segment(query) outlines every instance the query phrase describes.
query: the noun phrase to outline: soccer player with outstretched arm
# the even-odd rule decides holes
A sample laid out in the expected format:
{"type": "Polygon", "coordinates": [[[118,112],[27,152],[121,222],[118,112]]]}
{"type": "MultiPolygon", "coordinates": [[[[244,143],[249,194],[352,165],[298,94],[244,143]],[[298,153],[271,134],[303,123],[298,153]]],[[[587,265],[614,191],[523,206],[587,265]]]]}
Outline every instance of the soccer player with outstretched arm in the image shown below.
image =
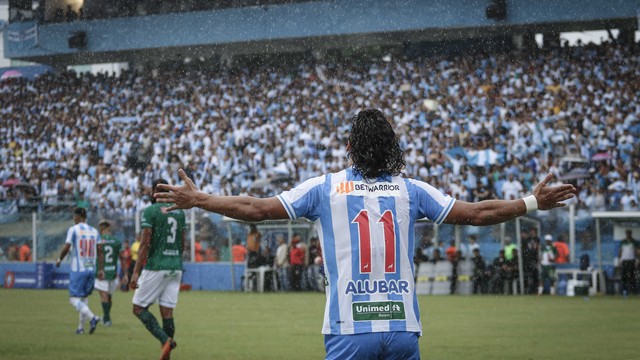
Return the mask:
{"type": "MultiPolygon", "coordinates": [[[[177,304],[182,274],[182,258],[185,242],[185,215],[183,211],[174,209],[168,210],[169,204],[156,203],[152,200],[153,204],[144,210],[141,221],[142,232],[138,257],[130,282],[130,288],[136,289],[133,299],[133,312],[140,320],[154,337],[159,340],[162,346],[161,360],[169,359],[170,353],[177,345],[174,339],[175,327],[173,316],[173,310],[177,304]],[[148,309],[154,302],[158,302],[162,319],[162,327],[148,309]]],[[[153,183],[153,192],[162,191],[158,188],[159,184],[167,184],[166,180],[160,179],[153,183]]]]}
{"type": "Polygon", "coordinates": [[[425,217],[437,223],[481,226],[501,223],[535,210],[546,210],[562,206],[562,202],[574,197],[575,189],[572,185],[546,186],[552,178],[551,174],[536,186],[532,194],[522,199],[508,200],[489,200],[473,203],[456,200],[422,181],[400,176],[405,164],[402,151],[392,127],[380,110],[369,109],[359,112],[353,119],[346,149],[353,166],[338,172],[312,178],[273,198],[257,198],[246,196],[215,196],[200,192],[182,170],[178,172],[184,182],[182,186],[159,185],[154,197],[158,202],[173,203],[166,211],[196,207],[246,221],[259,221],[269,219],[295,219],[303,217],[315,222],[324,256],[324,268],[327,279],[325,312],[322,332],[325,337],[326,359],[420,359],[418,339],[422,332],[412,264],[415,242],[413,227],[417,220],[425,217]]]}

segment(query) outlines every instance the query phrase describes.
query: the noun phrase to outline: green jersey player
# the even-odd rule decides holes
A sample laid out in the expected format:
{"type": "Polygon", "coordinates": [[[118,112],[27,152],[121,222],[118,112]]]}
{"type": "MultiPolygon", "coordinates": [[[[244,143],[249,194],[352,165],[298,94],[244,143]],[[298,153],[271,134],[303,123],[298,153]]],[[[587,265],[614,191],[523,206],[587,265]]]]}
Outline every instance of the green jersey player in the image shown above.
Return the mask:
{"type": "MultiPolygon", "coordinates": [[[[162,344],[162,350],[161,359],[168,359],[171,351],[176,347],[176,343],[173,339],[175,330],[173,318],[173,310],[177,303],[182,273],[182,258],[184,242],[185,216],[182,210],[168,212],[164,211],[168,204],[157,204],[152,200],[153,204],[146,208],[143,212],[141,221],[142,233],[138,257],[132,276],[130,284],[132,289],[136,289],[133,299],[133,312],[142,321],[145,326],[162,344]],[[154,316],[148,311],[148,307],[158,301],[163,322],[162,328],[154,316]]],[[[166,180],[161,179],[154,181],[153,188],[154,193],[158,184],[167,184],[166,180]]]]}
{"type": "Polygon", "coordinates": [[[122,281],[125,285],[128,281],[128,271],[124,258],[124,254],[121,241],[111,234],[111,223],[107,220],[101,220],[98,225],[98,229],[100,233],[100,241],[97,245],[98,263],[96,270],[96,278],[94,288],[99,291],[104,315],[102,316],[104,326],[111,326],[110,310],[112,306],[112,295],[117,287],[117,266],[118,258],[120,258],[120,263],[123,268],[123,275],[122,281]]]}

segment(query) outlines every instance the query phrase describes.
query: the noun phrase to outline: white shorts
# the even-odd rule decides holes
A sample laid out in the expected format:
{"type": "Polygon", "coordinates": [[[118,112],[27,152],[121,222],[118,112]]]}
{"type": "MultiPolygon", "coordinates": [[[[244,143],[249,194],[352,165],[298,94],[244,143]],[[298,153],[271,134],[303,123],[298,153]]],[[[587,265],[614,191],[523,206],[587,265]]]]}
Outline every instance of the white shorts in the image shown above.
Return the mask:
{"type": "Polygon", "coordinates": [[[117,289],[118,281],[119,280],[102,280],[96,279],[94,283],[94,289],[98,290],[99,291],[108,292],[106,293],[111,294],[117,289]]]}
{"type": "Polygon", "coordinates": [[[133,304],[145,308],[156,302],[161,306],[169,308],[176,308],[181,281],[182,271],[159,270],[157,271],[143,269],[138,281],[138,287],[135,292],[133,299],[133,304]]]}

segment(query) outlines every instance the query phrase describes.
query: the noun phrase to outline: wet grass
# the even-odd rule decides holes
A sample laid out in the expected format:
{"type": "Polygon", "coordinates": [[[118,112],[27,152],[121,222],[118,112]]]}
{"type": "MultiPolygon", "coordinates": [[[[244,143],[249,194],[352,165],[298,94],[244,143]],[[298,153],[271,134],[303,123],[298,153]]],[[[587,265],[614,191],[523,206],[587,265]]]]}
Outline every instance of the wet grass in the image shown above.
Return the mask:
{"type": "MultiPolygon", "coordinates": [[[[422,359],[636,359],[640,357],[637,347],[637,331],[640,320],[640,298],[596,297],[591,299],[550,297],[420,297],[424,335],[420,340],[422,359]]],[[[182,292],[175,315],[177,348],[171,359],[321,359],[324,355],[323,337],[320,333],[325,295],[316,293],[284,294],[257,294],[210,292],[182,292]]],[[[114,294],[113,328],[99,327],[94,335],[76,336],[77,314],[68,302],[66,291],[6,290],[0,291],[0,359],[146,359],[159,357],[160,345],[131,313],[131,292],[114,294]]],[[[103,313],[98,298],[95,293],[90,299],[90,307],[99,314],[103,313]]],[[[157,315],[157,305],[151,310],[157,315]]]]}

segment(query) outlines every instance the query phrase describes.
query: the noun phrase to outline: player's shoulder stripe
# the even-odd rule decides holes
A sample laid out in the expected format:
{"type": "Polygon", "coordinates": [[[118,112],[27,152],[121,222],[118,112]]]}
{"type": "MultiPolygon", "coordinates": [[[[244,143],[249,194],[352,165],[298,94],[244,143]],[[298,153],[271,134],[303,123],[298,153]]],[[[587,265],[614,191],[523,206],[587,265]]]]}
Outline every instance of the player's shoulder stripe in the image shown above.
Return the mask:
{"type": "Polygon", "coordinates": [[[447,207],[442,209],[440,214],[438,215],[434,221],[435,223],[440,224],[444,221],[451,210],[455,202],[455,198],[451,198],[447,207]]]}
{"type": "Polygon", "coordinates": [[[295,220],[297,218],[296,217],[295,213],[291,207],[291,205],[283,198],[281,194],[280,194],[276,196],[277,198],[281,203],[285,209],[288,215],[291,220],[295,220]]]}

